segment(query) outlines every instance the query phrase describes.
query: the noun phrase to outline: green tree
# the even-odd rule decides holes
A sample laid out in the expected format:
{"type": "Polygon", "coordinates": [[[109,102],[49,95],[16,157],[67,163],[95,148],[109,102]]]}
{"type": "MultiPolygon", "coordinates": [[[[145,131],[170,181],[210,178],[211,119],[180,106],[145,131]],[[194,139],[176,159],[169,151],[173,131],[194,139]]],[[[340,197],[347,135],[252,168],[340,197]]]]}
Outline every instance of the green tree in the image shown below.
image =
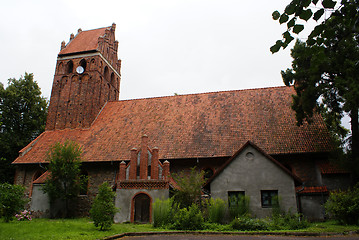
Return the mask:
{"type": "Polygon", "coordinates": [[[5,222],[8,222],[13,219],[14,215],[19,211],[23,209],[26,202],[27,202],[24,197],[24,187],[19,185],[12,185],[8,183],[2,183],[4,184],[0,184],[0,216],[4,217],[5,222]]]}
{"type": "Polygon", "coordinates": [[[46,180],[43,188],[44,192],[48,194],[50,199],[50,205],[54,204],[56,200],[61,200],[65,203],[65,207],[63,215],[66,217],[71,217],[70,209],[70,205],[73,201],[72,200],[76,198],[84,185],[83,183],[87,181],[87,178],[81,175],[81,156],[82,152],[81,147],[76,143],[68,140],[63,143],[58,143],[54,144],[50,149],[47,155],[47,160],[49,163],[48,170],[50,173],[50,177],[46,180]]]}
{"type": "Polygon", "coordinates": [[[291,53],[293,59],[292,68],[281,72],[285,85],[294,85],[296,92],[292,107],[296,112],[296,116],[299,126],[305,120],[310,123],[314,110],[325,109],[326,118],[329,125],[339,136],[345,136],[345,131],[340,124],[341,120],[345,113],[349,115],[351,122],[351,136],[349,140],[349,151],[350,161],[348,165],[359,177],[359,136],[358,119],[359,95],[359,0],[344,0],[340,1],[324,0],[307,0],[303,1],[292,0],[281,15],[277,10],[273,14],[273,18],[281,24],[287,23],[287,31],[283,33],[283,39],[278,41],[271,48],[272,53],[277,52],[281,48],[285,48],[294,38],[292,34],[298,34],[304,29],[304,25],[298,22],[313,19],[319,22],[309,35],[306,42],[297,41],[291,53]]]}
{"type": "Polygon", "coordinates": [[[193,204],[196,204],[200,200],[202,192],[202,187],[205,182],[204,175],[204,171],[198,171],[194,166],[189,172],[183,171],[176,174],[172,174],[172,177],[178,185],[179,189],[175,192],[173,196],[173,200],[178,203],[180,208],[187,208],[193,204]]]}
{"type": "Polygon", "coordinates": [[[117,211],[114,202],[115,193],[113,192],[111,188],[107,182],[105,182],[99,187],[99,191],[92,205],[92,207],[90,211],[90,214],[95,226],[100,227],[100,231],[110,229],[113,222],[114,215],[117,211]]]}
{"type": "Polygon", "coordinates": [[[41,91],[37,83],[33,78],[33,74],[25,73],[25,76],[17,80],[13,78],[8,80],[8,85],[6,88],[0,83],[0,150],[1,154],[0,159],[0,182],[13,182],[14,178],[14,170],[11,166],[11,162],[18,156],[18,152],[40,134],[45,129],[47,110],[47,100],[41,96],[41,91]]]}

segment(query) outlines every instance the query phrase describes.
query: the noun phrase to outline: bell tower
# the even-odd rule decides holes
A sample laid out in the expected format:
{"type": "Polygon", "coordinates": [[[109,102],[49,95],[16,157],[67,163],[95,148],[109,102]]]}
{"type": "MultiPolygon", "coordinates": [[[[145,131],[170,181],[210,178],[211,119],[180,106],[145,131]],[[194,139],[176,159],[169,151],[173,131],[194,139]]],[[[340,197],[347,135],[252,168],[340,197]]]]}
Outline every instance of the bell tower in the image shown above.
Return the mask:
{"type": "Polygon", "coordinates": [[[65,44],[64,40],[61,44],[61,49],[58,55],[51,95],[46,126],[46,130],[50,130],[70,128],[89,128],[104,105],[108,101],[116,101],[119,97],[121,74],[120,75],[121,61],[117,57],[118,43],[115,39],[115,31],[116,25],[112,23],[112,26],[108,27],[85,31],[79,29],[77,35],[71,34],[69,42],[65,44]]]}

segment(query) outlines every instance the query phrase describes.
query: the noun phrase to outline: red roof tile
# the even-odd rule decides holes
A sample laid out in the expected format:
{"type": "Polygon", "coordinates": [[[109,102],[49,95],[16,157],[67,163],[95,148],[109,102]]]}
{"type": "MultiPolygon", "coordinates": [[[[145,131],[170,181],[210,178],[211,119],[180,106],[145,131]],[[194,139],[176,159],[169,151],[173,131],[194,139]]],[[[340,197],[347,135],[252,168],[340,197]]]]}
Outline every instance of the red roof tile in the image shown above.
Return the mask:
{"type": "Polygon", "coordinates": [[[301,194],[308,193],[328,193],[328,190],[326,186],[312,187],[306,187],[298,186],[300,187],[296,187],[296,192],[301,194]]]}
{"type": "Polygon", "coordinates": [[[41,184],[45,183],[46,179],[51,175],[49,171],[47,171],[44,173],[38,178],[32,183],[34,184],[41,184]]]}
{"type": "Polygon", "coordinates": [[[269,88],[218,92],[143,99],[108,102],[89,129],[70,129],[51,131],[47,131],[43,134],[32,144],[20,151],[24,154],[15,160],[14,163],[25,163],[44,162],[47,151],[51,145],[58,141],[69,139],[76,141],[83,146],[83,155],[84,161],[105,161],[128,160],[130,155],[130,149],[134,146],[138,146],[142,135],[147,134],[151,140],[150,146],[159,148],[160,159],[202,158],[213,157],[230,157],[249,140],[269,154],[282,154],[312,152],[327,152],[331,147],[330,137],[323,120],[319,115],[315,115],[312,124],[306,124],[300,127],[296,126],[295,113],[291,110],[292,95],[296,93],[292,87],[275,87],[269,88]]]}
{"type": "Polygon", "coordinates": [[[68,43],[65,48],[60,51],[59,55],[74,53],[83,52],[94,50],[97,50],[98,46],[98,38],[104,35],[107,28],[106,26],[105,28],[101,28],[92,30],[84,31],[78,33],[73,40],[68,43]]]}
{"type": "Polygon", "coordinates": [[[345,173],[349,173],[349,172],[343,169],[338,166],[331,164],[333,163],[327,162],[319,162],[318,165],[320,169],[322,174],[336,174],[345,173]]]}

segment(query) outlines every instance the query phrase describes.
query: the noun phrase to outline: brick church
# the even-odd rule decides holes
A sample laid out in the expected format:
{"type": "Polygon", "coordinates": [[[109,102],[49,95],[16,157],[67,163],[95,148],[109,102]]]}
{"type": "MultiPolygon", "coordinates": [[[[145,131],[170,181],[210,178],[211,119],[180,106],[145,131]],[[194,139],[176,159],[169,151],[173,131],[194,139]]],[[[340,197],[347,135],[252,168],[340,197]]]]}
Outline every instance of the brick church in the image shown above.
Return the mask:
{"type": "Polygon", "coordinates": [[[115,24],[109,27],[85,31],[79,29],[76,35],[71,34],[69,43],[62,42],[60,51],[58,55],[45,131],[20,151],[19,156],[13,163],[16,167],[15,183],[24,185],[31,201],[30,208],[43,216],[49,216],[49,205],[47,195],[40,190],[48,174],[46,170],[46,153],[54,143],[69,140],[79,143],[82,147],[82,174],[89,177],[87,190],[80,194],[76,203],[77,215],[87,215],[100,184],[108,181],[116,193],[115,204],[121,210],[115,217],[115,222],[150,222],[152,217],[152,204],[158,198],[169,198],[169,189],[177,187],[170,174],[195,167],[205,171],[208,180],[202,191],[213,198],[221,198],[227,202],[232,195],[243,194],[250,197],[250,209],[255,216],[267,216],[270,212],[273,196],[280,196],[283,201],[282,207],[286,210],[298,211],[313,219],[323,219],[325,215],[323,204],[331,190],[347,187],[349,180],[348,173],[335,167],[328,161],[332,146],[329,133],[321,116],[316,113],[311,124],[296,125],[295,114],[291,108],[292,96],[295,92],[292,87],[277,87],[204,93],[119,101],[121,74],[121,62],[118,58],[118,43],[115,39],[115,24]]]}

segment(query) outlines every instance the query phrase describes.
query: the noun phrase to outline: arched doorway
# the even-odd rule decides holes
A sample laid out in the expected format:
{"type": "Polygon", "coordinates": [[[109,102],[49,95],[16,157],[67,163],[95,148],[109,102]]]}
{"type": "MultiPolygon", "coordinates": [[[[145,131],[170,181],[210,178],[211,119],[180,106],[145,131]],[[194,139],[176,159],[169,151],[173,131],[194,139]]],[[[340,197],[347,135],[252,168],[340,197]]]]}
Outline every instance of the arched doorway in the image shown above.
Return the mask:
{"type": "Polygon", "coordinates": [[[151,221],[151,210],[150,212],[151,206],[151,199],[147,194],[143,193],[138,193],[133,199],[133,207],[134,205],[133,212],[133,221],[135,222],[146,223],[151,221]]]}

